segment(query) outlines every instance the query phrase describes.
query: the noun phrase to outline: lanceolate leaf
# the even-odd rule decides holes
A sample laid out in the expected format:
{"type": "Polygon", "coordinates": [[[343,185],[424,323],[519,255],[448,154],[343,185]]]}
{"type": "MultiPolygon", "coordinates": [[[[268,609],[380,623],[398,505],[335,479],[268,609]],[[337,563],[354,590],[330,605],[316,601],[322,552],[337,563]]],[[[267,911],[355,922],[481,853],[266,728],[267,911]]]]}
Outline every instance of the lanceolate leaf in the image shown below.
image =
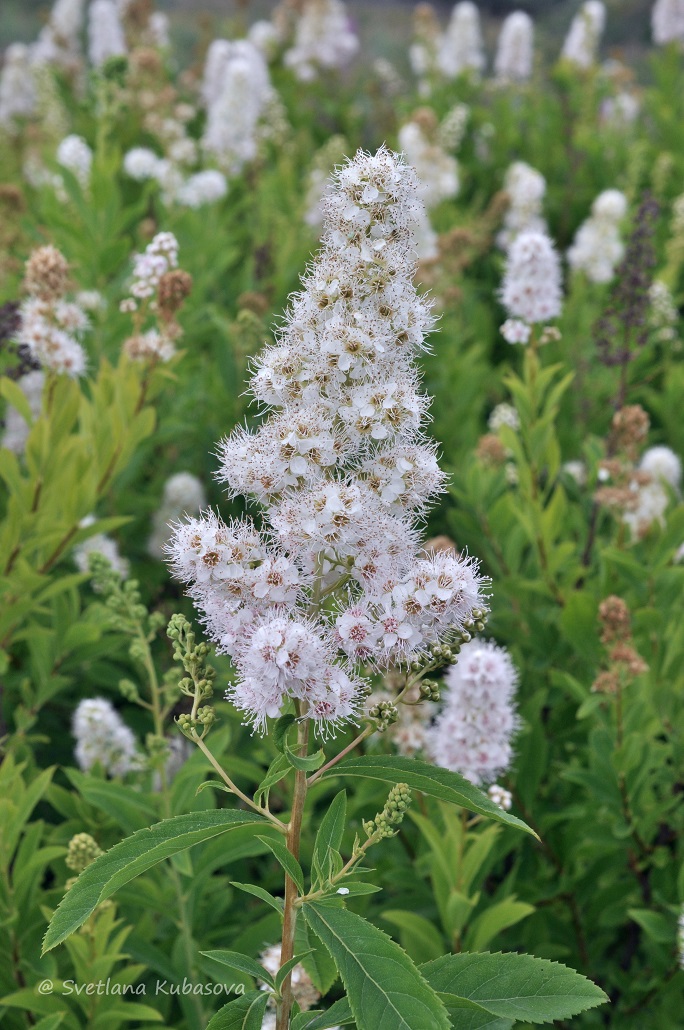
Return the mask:
{"type": "Polygon", "coordinates": [[[333,856],[339,852],[346,820],[346,791],[340,791],[334,798],[322,820],[315,840],[312,867],[319,871],[324,879],[329,878],[334,860],[333,856]]]}
{"type": "MultiPolygon", "coordinates": [[[[99,903],[110,897],[122,886],[156,864],[187,848],[249,823],[262,832],[268,828],[257,814],[227,810],[207,811],[174,817],[140,830],[113,847],[84,870],[62,901],[53,916],[43,942],[43,953],[55,947],[82,925],[99,903]]],[[[226,859],[231,853],[226,849],[226,859]]]]}
{"type": "Polygon", "coordinates": [[[436,991],[473,1001],[492,1014],[510,1019],[542,1024],[568,1018],[609,1000],[602,990],[582,975],[560,964],[526,954],[464,954],[444,956],[421,966],[421,971],[436,991]]]}
{"type": "Polygon", "coordinates": [[[349,776],[373,778],[394,784],[404,781],[410,787],[440,800],[452,803],[510,826],[516,827],[536,836],[535,832],[521,820],[497,806],[480,790],[459,774],[437,767],[421,761],[400,756],[358,756],[347,760],[333,768],[327,776],[349,776]]]}
{"type": "Polygon", "coordinates": [[[255,959],[237,952],[222,949],[199,953],[204,956],[230,968],[238,970],[256,979],[260,979],[274,987],[275,983],[270,973],[255,959]]]}
{"type": "Polygon", "coordinates": [[[265,1011],[268,1003],[268,993],[261,991],[251,991],[235,999],[224,1006],[216,1013],[207,1025],[206,1030],[261,1030],[265,1011]]]}
{"type": "Polygon", "coordinates": [[[304,894],[304,881],[302,869],[298,862],[281,841],[265,838],[259,838],[262,842],[268,846],[277,860],[285,871],[295,883],[300,893],[304,894]]]}
{"type": "Polygon", "coordinates": [[[450,1030],[450,1024],[445,1007],[404,951],[382,931],[361,917],[340,907],[310,903],[303,906],[304,915],[308,924],[328,948],[338,967],[358,1030],[416,1030],[423,1027],[432,1030],[450,1030]]]}
{"type": "Polygon", "coordinates": [[[343,998],[336,1002],[325,1012],[315,1011],[303,1012],[294,1017],[292,1021],[292,1030],[329,1030],[334,1027],[341,1026],[346,1026],[354,1023],[354,1018],[347,999],[343,998]]]}

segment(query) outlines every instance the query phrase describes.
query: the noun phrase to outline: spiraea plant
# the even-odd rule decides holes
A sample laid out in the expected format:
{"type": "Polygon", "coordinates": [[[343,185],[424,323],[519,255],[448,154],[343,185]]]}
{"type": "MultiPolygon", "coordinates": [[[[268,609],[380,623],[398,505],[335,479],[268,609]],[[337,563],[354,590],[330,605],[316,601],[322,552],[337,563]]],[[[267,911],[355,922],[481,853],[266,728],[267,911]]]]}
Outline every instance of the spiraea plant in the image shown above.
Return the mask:
{"type": "Polygon", "coordinates": [[[260,353],[250,387],[269,414],[254,431],[238,430],[220,445],[219,480],[254,503],[254,517],[225,522],[213,511],[177,523],[169,549],[172,569],[184,581],[217,652],[230,655],[235,673],[226,695],[256,734],[271,734],[278,753],[252,798],[235,784],[209,746],[216,675],[207,665],[208,644],[198,642],[185,617],[174,615],[168,632],[185,673],[180,686],[192,707],[177,718],[180,730],[201,749],[220,779],[214,783],[236,796],[241,806],[167,818],[111,848],[83,872],[54,915],[44,945],[47,951],[74,932],[94,907],[132,877],[192,845],[231,831],[252,829],[285,872],[282,898],[255,884],[233,884],[272,907],[283,919],[276,971],[237,951],[213,950],[206,955],[262,984],[227,1004],[208,1026],[272,1026],[282,1030],[355,1024],[361,1030],[442,1030],[463,1025],[464,1008],[485,1020],[519,1018],[521,995],[527,998],[525,1017],[564,1018],[600,1003],[604,996],[593,984],[561,966],[522,955],[447,955],[418,967],[396,943],[364,917],[345,907],[348,899],[381,889],[359,879],[369,850],[397,833],[414,790],[524,830],[530,829],[459,774],[407,757],[350,753],[369,736],[388,727],[409,691],[431,701],[434,688],[420,689],[426,674],[452,660],[460,645],[485,625],[487,584],[473,558],[451,551],[421,552],[420,517],[443,484],[434,446],[424,435],[428,403],[414,362],[432,325],[429,305],[414,289],[414,226],[422,214],[413,170],[383,146],[374,156],[361,152],[337,171],[327,197],[322,247],[295,294],[276,343],[260,353]],[[310,788],[319,798],[331,781],[350,776],[385,781],[391,788],[381,812],[359,821],[346,857],[341,854],[347,821],[346,791],[331,796],[314,841],[308,877],[299,859],[310,788]],[[301,961],[325,948],[345,990],[324,1013],[307,1013],[318,991],[301,992],[301,961]],[[374,677],[391,672],[398,687],[393,702],[363,710],[374,677]],[[271,811],[268,793],[283,780],[289,783],[289,811],[271,811]],[[477,1001],[482,982],[497,982],[510,1001],[477,1001]],[[344,747],[335,746],[336,733],[352,723],[359,731],[344,747]]]}

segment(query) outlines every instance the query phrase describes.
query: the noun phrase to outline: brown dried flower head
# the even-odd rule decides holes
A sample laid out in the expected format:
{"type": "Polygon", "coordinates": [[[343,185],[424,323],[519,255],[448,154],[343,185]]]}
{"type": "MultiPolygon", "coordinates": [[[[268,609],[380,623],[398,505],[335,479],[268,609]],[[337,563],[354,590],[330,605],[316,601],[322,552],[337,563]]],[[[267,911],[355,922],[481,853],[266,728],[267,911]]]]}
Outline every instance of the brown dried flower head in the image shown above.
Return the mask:
{"type": "Polygon", "coordinates": [[[497,435],[492,433],[487,433],[480,438],[475,452],[477,459],[485,464],[498,467],[504,465],[509,455],[503,444],[497,435]]]}
{"type": "Polygon", "coordinates": [[[435,135],[438,127],[438,119],[436,113],[429,107],[424,106],[417,109],[412,113],[410,120],[419,126],[423,133],[430,139],[435,135]]]}
{"type": "Polygon", "coordinates": [[[156,50],[150,47],[141,46],[134,49],[131,53],[129,59],[129,65],[131,77],[135,79],[145,77],[156,77],[161,74],[163,67],[163,62],[160,53],[156,50]]]}
{"type": "Polygon", "coordinates": [[[618,670],[614,669],[610,669],[599,673],[591,687],[591,692],[613,695],[618,692],[620,682],[618,670]]]}
{"type": "Polygon", "coordinates": [[[10,183],[0,183],[0,204],[9,211],[20,212],[24,210],[24,197],[22,191],[17,185],[10,183]]]}
{"type": "Polygon", "coordinates": [[[647,672],[649,667],[632,645],[624,641],[619,641],[610,652],[609,659],[612,664],[623,666],[625,671],[630,678],[634,678],[647,672]]]}
{"type": "Polygon", "coordinates": [[[650,423],[649,416],[640,405],[627,405],[615,412],[612,422],[612,435],[615,449],[628,455],[631,459],[635,460],[648,434],[650,423]]]}
{"type": "Polygon", "coordinates": [[[53,300],[63,296],[67,290],[69,282],[69,265],[65,258],[58,249],[51,245],[46,245],[35,250],[27,260],[24,282],[24,288],[32,295],[44,300],[53,300]]]}
{"type": "Polygon", "coordinates": [[[158,286],[158,308],[163,318],[168,319],[174,316],[190,293],[192,288],[192,276],[187,272],[181,269],[173,269],[163,274],[160,278],[158,286]]]}
{"type": "Polygon", "coordinates": [[[444,534],[440,534],[425,541],[422,550],[426,555],[432,555],[439,553],[456,554],[457,550],[456,545],[451,538],[444,534]]]}
{"type": "Polygon", "coordinates": [[[631,618],[629,610],[624,600],[615,595],[610,595],[599,604],[598,615],[602,628],[601,643],[609,643],[615,641],[625,641],[631,637],[631,618]]]}

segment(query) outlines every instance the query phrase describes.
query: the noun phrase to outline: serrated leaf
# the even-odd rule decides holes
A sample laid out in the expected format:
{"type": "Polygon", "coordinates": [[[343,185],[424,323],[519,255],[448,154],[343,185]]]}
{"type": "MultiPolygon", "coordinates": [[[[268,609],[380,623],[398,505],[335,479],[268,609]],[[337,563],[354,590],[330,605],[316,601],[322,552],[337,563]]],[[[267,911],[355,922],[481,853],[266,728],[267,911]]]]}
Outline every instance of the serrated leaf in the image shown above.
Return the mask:
{"type": "Polygon", "coordinates": [[[419,1026],[433,1030],[450,1030],[450,1024],[445,1007],[405,952],[382,931],[361,917],[343,908],[311,903],[302,906],[306,922],[328,948],[339,970],[355,1020],[362,1030],[416,1030],[419,1026]]]}
{"type": "Polygon", "coordinates": [[[350,776],[377,779],[394,784],[404,781],[410,787],[430,796],[455,804],[509,826],[515,827],[537,837],[536,833],[521,820],[498,807],[481,791],[459,774],[421,761],[400,756],[375,756],[365,755],[348,759],[333,768],[324,776],[350,776]]]}
{"type": "Polygon", "coordinates": [[[301,953],[294,956],[280,967],[276,975],[276,986],[279,990],[287,975],[294,969],[294,967],[301,962],[304,956],[301,953]]]}
{"type": "Polygon", "coordinates": [[[212,1018],[208,1024],[205,1030],[261,1030],[264,1016],[269,997],[268,993],[264,991],[250,991],[223,1006],[212,1018]]]}
{"type": "Polygon", "coordinates": [[[282,903],[282,899],[278,899],[262,888],[255,885],[242,883],[235,881],[229,881],[231,885],[244,892],[249,893],[270,905],[273,908],[282,916],[283,912],[282,903]]]}
{"type": "Polygon", "coordinates": [[[300,1013],[292,1019],[292,1030],[329,1030],[334,1027],[351,1025],[355,1022],[349,1003],[345,997],[334,1003],[326,1012],[318,1012],[312,1011],[300,1013]]]}
{"type": "Polygon", "coordinates": [[[290,877],[296,885],[300,894],[304,894],[304,879],[302,869],[298,862],[284,844],[279,840],[258,837],[258,839],[268,847],[284,870],[290,877]]]}
{"type": "Polygon", "coordinates": [[[472,1001],[493,1014],[504,1018],[541,1024],[569,1018],[608,1000],[604,992],[591,981],[575,971],[558,963],[522,954],[491,953],[474,954],[446,955],[421,966],[421,971],[436,991],[472,1001]]]}
{"type": "Polygon", "coordinates": [[[228,967],[243,972],[256,979],[260,979],[275,987],[273,977],[258,961],[241,953],[228,950],[221,949],[217,950],[200,952],[201,955],[228,967]]]}
{"type": "Polygon", "coordinates": [[[218,811],[207,811],[174,817],[140,830],[113,847],[84,870],[60,903],[52,918],[43,942],[43,954],[62,942],[83,924],[99,903],[110,897],[122,886],[156,864],[187,848],[249,823],[264,830],[263,820],[256,814],[225,809],[218,811]]]}
{"type": "Polygon", "coordinates": [[[481,1006],[469,1000],[440,992],[439,996],[445,1005],[452,1023],[453,1030],[509,1030],[514,1024],[512,1020],[493,1015],[481,1006]]]}
{"type": "Polygon", "coordinates": [[[313,932],[309,928],[303,919],[297,919],[295,933],[295,946],[297,951],[308,951],[301,963],[321,995],[326,995],[338,977],[337,968],[327,950],[313,932]]]}

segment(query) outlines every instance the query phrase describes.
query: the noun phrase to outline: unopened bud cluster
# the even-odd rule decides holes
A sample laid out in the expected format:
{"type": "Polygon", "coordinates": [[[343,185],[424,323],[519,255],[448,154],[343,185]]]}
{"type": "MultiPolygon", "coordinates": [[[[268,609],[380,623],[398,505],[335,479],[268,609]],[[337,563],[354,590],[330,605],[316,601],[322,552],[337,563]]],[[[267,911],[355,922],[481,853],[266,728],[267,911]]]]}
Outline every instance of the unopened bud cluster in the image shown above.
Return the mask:
{"type": "Polygon", "coordinates": [[[382,839],[393,836],[401,823],[411,803],[411,790],[406,783],[401,783],[392,788],[382,812],[377,814],[374,819],[363,822],[363,828],[368,838],[382,839]]]}
{"type": "Polygon", "coordinates": [[[97,858],[104,853],[92,836],[87,833],[79,833],[72,837],[68,845],[65,861],[66,866],[77,874],[81,872],[97,858]]]}

